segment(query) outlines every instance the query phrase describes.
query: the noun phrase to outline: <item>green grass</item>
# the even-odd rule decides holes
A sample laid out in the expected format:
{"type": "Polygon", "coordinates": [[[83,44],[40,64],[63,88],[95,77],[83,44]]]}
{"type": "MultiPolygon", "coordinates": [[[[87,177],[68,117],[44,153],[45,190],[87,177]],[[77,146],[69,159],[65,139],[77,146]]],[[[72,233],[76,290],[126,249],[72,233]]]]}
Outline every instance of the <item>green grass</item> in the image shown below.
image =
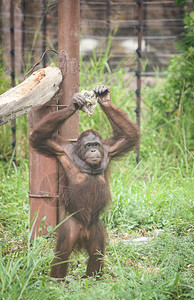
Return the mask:
{"type": "MultiPolygon", "coordinates": [[[[67,282],[60,283],[49,277],[49,265],[53,258],[54,242],[54,236],[48,239],[39,237],[31,244],[29,229],[28,183],[28,173],[27,146],[27,125],[25,117],[19,121],[19,136],[23,140],[17,152],[17,167],[5,156],[9,148],[4,148],[4,161],[0,161],[0,300],[29,299],[135,299],[192,299],[193,295],[192,285],[193,257],[192,241],[193,227],[193,170],[192,149],[188,148],[188,142],[185,128],[187,128],[186,117],[174,116],[173,120],[166,118],[159,110],[155,108],[153,99],[159,90],[158,84],[151,88],[147,88],[143,91],[142,122],[141,161],[136,165],[134,152],[112,164],[111,190],[113,198],[112,206],[102,215],[102,219],[106,226],[109,235],[105,260],[104,275],[99,281],[93,278],[85,279],[79,279],[85,274],[87,255],[84,251],[72,255],[67,282]],[[142,237],[150,238],[143,242],[139,242],[135,239],[142,237]]],[[[102,83],[111,86],[112,101],[126,111],[131,119],[135,121],[135,92],[129,89],[130,79],[121,69],[114,73],[107,73],[106,57],[97,62],[95,55],[91,62],[92,68],[81,64],[80,89],[91,89],[94,85],[102,83]]],[[[99,106],[95,114],[89,118],[80,112],[80,131],[91,127],[101,132],[104,137],[110,134],[110,127],[99,106]]]]}
{"type": "Polygon", "coordinates": [[[89,279],[79,279],[85,272],[87,256],[85,252],[72,255],[68,278],[69,284],[65,283],[58,284],[55,280],[49,279],[49,264],[52,259],[54,244],[53,239],[38,238],[32,245],[28,239],[28,226],[29,222],[27,193],[28,187],[28,171],[27,162],[21,161],[19,167],[12,168],[10,163],[1,167],[1,189],[3,193],[0,204],[0,220],[1,226],[0,230],[2,255],[0,259],[0,299],[120,299],[192,299],[192,265],[193,261],[192,242],[192,186],[190,177],[183,174],[182,170],[167,166],[161,170],[162,158],[159,158],[152,163],[142,162],[136,167],[133,159],[127,158],[114,167],[111,187],[113,198],[112,207],[102,217],[107,227],[109,234],[109,238],[105,260],[104,276],[101,280],[89,279]],[[148,242],[137,243],[134,239],[142,236],[151,238],[148,242]],[[126,159],[128,167],[126,172],[126,159]]]}

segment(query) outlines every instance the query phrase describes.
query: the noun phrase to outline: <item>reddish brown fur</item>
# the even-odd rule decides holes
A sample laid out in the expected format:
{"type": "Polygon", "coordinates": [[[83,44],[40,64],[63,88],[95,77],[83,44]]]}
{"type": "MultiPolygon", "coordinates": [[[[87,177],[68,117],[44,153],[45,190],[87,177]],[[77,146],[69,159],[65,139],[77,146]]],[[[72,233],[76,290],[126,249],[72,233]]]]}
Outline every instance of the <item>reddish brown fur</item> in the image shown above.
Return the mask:
{"type": "Polygon", "coordinates": [[[43,119],[40,123],[36,125],[30,136],[30,143],[39,152],[49,156],[55,156],[63,168],[64,172],[63,193],[61,197],[63,200],[63,209],[66,216],[74,214],[59,227],[56,249],[56,256],[52,262],[51,277],[62,278],[67,274],[68,260],[71,253],[76,246],[81,247],[85,247],[89,254],[89,258],[86,275],[89,276],[101,273],[103,262],[103,256],[105,252],[105,242],[106,232],[103,225],[99,219],[100,212],[111,202],[111,198],[109,186],[107,178],[108,165],[113,158],[123,155],[134,148],[139,143],[139,131],[135,124],[131,122],[123,111],[110,102],[110,94],[108,88],[103,85],[94,89],[99,98],[99,102],[102,108],[109,120],[113,130],[113,137],[106,140],[102,140],[99,134],[92,130],[85,132],[80,136],[76,145],[67,141],[55,134],[60,125],[73,114],[76,110],[84,105],[84,100],[80,94],[75,94],[70,104],[67,108],[53,113],[43,119]],[[82,139],[86,140],[92,132],[92,139],[96,135],[100,141],[99,149],[87,150],[100,155],[98,162],[95,166],[81,157],[79,150],[82,146],[82,139]]]}

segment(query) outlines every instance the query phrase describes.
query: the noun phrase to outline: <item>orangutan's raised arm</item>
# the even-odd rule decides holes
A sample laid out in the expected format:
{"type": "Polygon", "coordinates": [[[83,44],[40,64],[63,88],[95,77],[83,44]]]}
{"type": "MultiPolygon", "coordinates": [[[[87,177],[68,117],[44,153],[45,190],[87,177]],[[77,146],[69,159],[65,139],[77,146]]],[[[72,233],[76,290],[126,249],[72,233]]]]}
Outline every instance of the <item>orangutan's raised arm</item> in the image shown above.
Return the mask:
{"type": "Polygon", "coordinates": [[[127,115],[123,110],[112,103],[110,99],[110,93],[108,87],[104,86],[104,90],[103,91],[102,86],[100,86],[101,90],[99,92],[97,86],[94,90],[98,97],[98,101],[100,105],[110,122],[113,132],[113,137],[110,138],[104,141],[109,147],[109,156],[112,158],[120,156],[135,148],[138,144],[140,139],[140,135],[139,128],[129,119],[127,115]]]}
{"type": "Polygon", "coordinates": [[[82,95],[79,93],[75,93],[69,105],[65,108],[47,115],[37,124],[34,127],[32,131],[29,136],[29,140],[32,147],[40,153],[50,157],[55,156],[64,153],[64,148],[61,146],[68,141],[56,134],[56,132],[64,122],[72,116],[77,110],[82,108],[85,102],[82,95]]]}

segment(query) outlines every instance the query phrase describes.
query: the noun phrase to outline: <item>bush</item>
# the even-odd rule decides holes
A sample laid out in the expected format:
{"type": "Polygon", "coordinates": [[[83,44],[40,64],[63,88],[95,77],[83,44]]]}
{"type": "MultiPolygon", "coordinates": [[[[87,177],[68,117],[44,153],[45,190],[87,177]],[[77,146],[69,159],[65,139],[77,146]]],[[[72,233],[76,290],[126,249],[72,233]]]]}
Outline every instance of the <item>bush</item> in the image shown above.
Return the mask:
{"type": "Polygon", "coordinates": [[[161,146],[167,153],[173,153],[175,158],[179,158],[182,154],[190,156],[194,146],[193,142],[194,140],[192,135],[193,131],[193,105],[194,91],[193,76],[194,54],[194,42],[193,37],[194,29],[194,12],[187,13],[184,20],[185,24],[185,34],[187,35],[176,44],[177,48],[182,50],[182,53],[173,57],[170,62],[168,69],[168,74],[165,81],[159,80],[152,89],[148,88],[145,91],[145,97],[146,107],[148,110],[148,126],[155,127],[156,131],[155,134],[161,141],[161,136],[165,138],[162,139],[163,143],[161,146]]]}

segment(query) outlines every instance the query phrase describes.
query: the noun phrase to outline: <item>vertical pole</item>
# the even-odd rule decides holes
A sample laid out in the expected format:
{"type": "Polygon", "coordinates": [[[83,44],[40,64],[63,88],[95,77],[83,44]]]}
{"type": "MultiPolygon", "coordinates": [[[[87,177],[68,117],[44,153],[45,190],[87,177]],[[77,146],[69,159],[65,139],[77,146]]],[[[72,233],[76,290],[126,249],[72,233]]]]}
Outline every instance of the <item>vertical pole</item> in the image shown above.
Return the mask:
{"type": "MultiPolygon", "coordinates": [[[[30,147],[29,150],[29,193],[30,215],[30,220],[32,233],[31,237],[32,239],[37,235],[43,235],[47,234],[47,227],[50,226],[55,227],[57,223],[57,201],[58,197],[57,192],[57,164],[55,159],[49,158],[39,154],[30,147]]],[[[33,130],[33,126],[39,122],[45,115],[50,113],[56,109],[48,106],[43,108],[41,107],[32,109],[28,115],[29,125],[29,131],[33,130]]],[[[44,67],[46,63],[44,60],[44,67]]]]}
{"type": "Polygon", "coordinates": [[[112,1],[108,0],[107,1],[107,18],[106,22],[107,26],[106,32],[107,38],[109,37],[110,33],[110,16],[111,10],[110,9],[111,3],[110,2],[112,1]]]}
{"type": "MultiPolygon", "coordinates": [[[[79,0],[58,0],[58,49],[59,59],[58,63],[61,70],[64,78],[62,84],[62,96],[59,102],[60,107],[64,107],[68,105],[74,93],[79,92],[79,43],[80,31],[79,33],[80,25],[80,5],[79,0]]],[[[59,133],[63,137],[72,141],[76,140],[78,136],[79,128],[79,118],[78,113],[75,113],[70,119],[66,121],[64,125],[60,128],[59,133]]],[[[59,165],[59,202],[58,204],[60,209],[62,205],[60,195],[64,188],[63,183],[63,172],[61,167],[59,165]]],[[[59,220],[60,222],[63,217],[59,208],[59,220]]]]}
{"type": "MultiPolygon", "coordinates": [[[[46,50],[46,34],[47,22],[46,7],[46,0],[43,0],[43,15],[42,30],[42,34],[43,38],[42,43],[42,52],[43,54],[46,50]]],[[[46,54],[43,59],[43,66],[46,67],[46,54]]]]}
{"type": "MultiPolygon", "coordinates": [[[[11,66],[11,87],[14,87],[15,85],[15,43],[14,38],[15,40],[14,27],[14,1],[12,0],[10,2],[10,42],[11,66]]],[[[12,123],[12,142],[13,158],[14,163],[15,161],[16,155],[15,151],[16,145],[16,120],[13,120],[12,123]]]]}
{"type": "MultiPolygon", "coordinates": [[[[55,160],[51,158],[46,157],[38,153],[29,146],[29,194],[30,216],[30,221],[32,233],[31,237],[33,240],[35,236],[40,235],[45,235],[49,232],[47,230],[48,226],[55,227],[57,222],[57,182],[57,165],[55,160]]],[[[31,110],[28,116],[30,127],[29,131],[33,130],[33,126],[39,122],[46,114],[50,113],[53,109],[48,107],[43,109],[40,108],[31,110]]]]}
{"type": "MultiPolygon", "coordinates": [[[[138,36],[138,48],[136,49],[137,57],[137,69],[136,73],[137,81],[137,85],[136,94],[137,104],[135,112],[136,112],[136,122],[139,128],[140,128],[140,122],[141,104],[141,73],[142,69],[141,60],[142,55],[141,52],[142,32],[143,24],[143,0],[137,0],[138,12],[138,22],[137,26],[138,36]]],[[[140,149],[139,145],[138,148],[136,150],[136,155],[137,153],[136,159],[137,163],[139,163],[140,149]]]]}
{"type": "Polygon", "coordinates": [[[111,15],[111,6],[113,3],[112,1],[108,0],[107,0],[106,11],[106,37],[107,35],[106,41],[106,45],[107,49],[109,46],[110,48],[108,52],[108,57],[109,55],[108,63],[111,70],[110,62],[111,54],[110,56],[111,45],[110,43],[112,38],[111,33],[111,22],[112,24],[111,15]]]}
{"type": "Polygon", "coordinates": [[[26,65],[26,55],[25,51],[26,39],[26,33],[25,35],[26,29],[26,4],[25,0],[22,0],[22,12],[23,16],[22,27],[22,52],[23,60],[23,64],[21,72],[26,73],[26,69],[25,71],[26,65]]]}

